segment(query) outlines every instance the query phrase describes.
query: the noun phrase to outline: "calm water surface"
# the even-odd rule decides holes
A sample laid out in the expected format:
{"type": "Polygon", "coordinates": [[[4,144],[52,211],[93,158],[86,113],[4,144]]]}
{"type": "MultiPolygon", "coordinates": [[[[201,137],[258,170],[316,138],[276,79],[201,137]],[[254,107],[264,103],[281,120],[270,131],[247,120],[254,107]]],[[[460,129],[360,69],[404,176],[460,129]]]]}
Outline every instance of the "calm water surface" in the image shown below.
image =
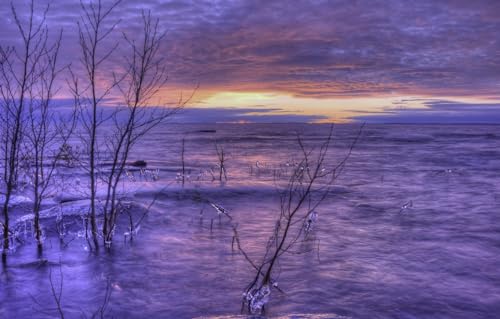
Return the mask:
{"type": "MultiPolygon", "coordinates": [[[[65,181],[72,186],[63,189],[47,208],[48,217],[61,209],[57,201],[63,201],[66,229],[65,244],[61,244],[55,233],[50,231],[54,218],[44,218],[47,234],[44,256],[48,263],[38,264],[34,245],[29,238],[10,255],[8,268],[0,274],[0,318],[57,318],[49,281],[51,276],[58,289],[62,273],[62,306],[68,318],[90,316],[103,302],[106,289],[112,291],[106,314],[118,318],[163,318],[222,317],[239,315],[242,292],[253,276],[253,271],[241,255],[232,250],[232,231],[227,219],[219,220],[214,210],[202,200],[209,200],[227,208],[239,226],[242,245],[254,259],[258,259],[274,224],[279,205],[276,188],[279,184],[279,174],[301,157],[296,136],[298,131],[309,148],[318,145],[328,133],[328,125],[256,125],[168,125],[157,130],[136,148],[133,158],[147,161],[152,174],[160,174],[156,182],[134,170],[123,186],[135,202],[130,208],[137,216],[156,197],[156,201],[133,242],[124,241],[126,215],[117,230],[115,243],[111,252],[90,252],[86,241],[80,237],[84,224],[79,217],[71,216],[86,209],[85,175],[66,172],[65,181]],[[217,163],[215,140],[227,155],[228,181],[223,185],[212,179],[217,163]],[[183,187],[175,179],[181,168],[181,141],[185,138],[185,162],[189,178],[183,187]]],[[[302,244],[301,250],[313,252],[287,256],[280,261],[278,280],[283,293],[273,290],[267,312],[268,317],[301,318],[334,318],[343,316],[355,318],[492,318],[500,314],[500,126],[431,126],[367,125],[332,193],[318,209],[319,217],[313,241],[302,244]]],[[[345,155],[359,127],[346,125],[335,128],[335,141],[328,158],[335,164],[345,155]]],[[[16,217],[29,212],[19,207],[16,217]]]]}

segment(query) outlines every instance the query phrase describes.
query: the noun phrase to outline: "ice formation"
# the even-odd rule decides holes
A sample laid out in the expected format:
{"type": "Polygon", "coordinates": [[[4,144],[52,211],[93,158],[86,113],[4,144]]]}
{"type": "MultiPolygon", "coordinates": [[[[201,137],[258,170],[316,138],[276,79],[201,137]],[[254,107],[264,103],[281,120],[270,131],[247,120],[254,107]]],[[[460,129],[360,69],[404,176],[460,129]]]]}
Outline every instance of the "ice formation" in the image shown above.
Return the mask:
{"type": "Polygon", "coordinates": [[[263,308],[268,302],[270,297],[271,291],[270,287],[266,284],[259,288],[260,289],[255,289],[251,292],[244,294],[245,299],[248,304],[250,308],[250,314],[260,314],[263,308]]]}
{"type": "Polygon", "coordinates": [[[401,207],[400,212],[402,212],[409,209],[413,206],[413,203],[411,199],[410,201],[406,203],[401,207]]]}
{"type": "Polygon", "coordinates": [[[228,217],[229,219],[233,219],[232,218],[229,214],[227,210],[223,207],[219,205],[214,203],[210,203],[211,206],[216,210],[218,215],[224,215],[228,217]]]}
{"type": "Polygon", "coordinates": [[[304,230],[306,234],[307,235],[313,228],[318,218],[318,214],[315,210],[308,215],[304,224],[304,230]]]}

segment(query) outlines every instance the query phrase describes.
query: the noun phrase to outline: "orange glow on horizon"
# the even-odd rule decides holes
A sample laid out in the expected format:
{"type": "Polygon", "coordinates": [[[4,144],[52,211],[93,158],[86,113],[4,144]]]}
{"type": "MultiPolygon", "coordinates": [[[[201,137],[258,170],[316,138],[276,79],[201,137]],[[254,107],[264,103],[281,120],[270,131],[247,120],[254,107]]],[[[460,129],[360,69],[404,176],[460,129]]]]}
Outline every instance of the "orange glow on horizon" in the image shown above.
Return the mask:
{"type": "MultiPolygon", "coordinates": [[[[438,100],[477,104],[482,103],[487,104],[497,102],[498,98],[487,96],[463,96],[412,94],[400,94],[396,92],[367,96],[309,97],[299,96],[291,92],[252,90],[225,88],[217,90],[216,88],[198,89],[194,87],[170,87],[161,89],[149,104],[153,106],[177,106],[184,102],[186,107],[203,108],[221,108],[248,109],[247,115],[291,115],[320,116],[325,118],[314,121],[318,123],[327,123],[332,122],[341,123],[352,122],[351,118],[362,115],[371,114],[387,111],[407,109],[425,109],[427,103],[431,100],[438,100]]],[[[113,97],[105,104],[114,105],[120,103],[120,97],[113,97]]],[[[73,98],[66,94],[58,93],[57,98],[73,98]]]]}
{"type": "Polygon", "coordinates": [[[349,122],[351,117],[363,114],[381,112],[385,110],[416,109],[426,108],[425,103],[432,99],[454,101],[464,103],[492,103],[490,99],[483,97],[426,96],[420,95],[399,95],[395,93],[377,96],[325,98],[301,97],[286,93],[279,92],[237,91],[223,91],[219,92],[205,92],[194,99],[194,103],[188,103],[192,107],[211,108],[219,107],[228,108],[249,108],[256,109],[248,114],[257,114],[260,110],[272,109],[265,113],[270,115],[283,114],[318,115],[327,117],[317,122],[349,122]]]}

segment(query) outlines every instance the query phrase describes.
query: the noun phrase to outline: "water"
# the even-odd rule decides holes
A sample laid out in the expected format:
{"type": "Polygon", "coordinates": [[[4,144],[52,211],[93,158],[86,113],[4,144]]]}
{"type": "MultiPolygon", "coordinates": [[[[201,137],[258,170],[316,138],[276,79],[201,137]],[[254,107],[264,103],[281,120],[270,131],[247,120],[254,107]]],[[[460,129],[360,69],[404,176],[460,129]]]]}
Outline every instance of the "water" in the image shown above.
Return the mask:
{"type": "MultiPolygon", "coordinates": [[[[280,261],[277,281],[284,294],[272,289],[266,315],[270,317],[295,318],[491,318],[500,313],[500,210],[500,126],[431,126],[367,125],[332,193],[317,210],[318,216],[310,235],[314,238],[297,248],[308,253],[288,255],[280,261]]],[[[117,318],[152,318],[235,317],[240,314],[242,293],[254,274],[245,259],[232,248],[232,223],[237,223],[242,245],[252,258],[260,257],[280,209],[276,189],[280,184],[280,175],[301,156],[295,132],[299,131],[306,146],[319,145],[328,132],[328,125],[235,125],[167,125],[155,131],[135,151],[131,160],[145,160],[152,171],[160,169],[157,182],[133,170],[136,181],[128,180],[124,187],[134,196],[132,209],[137,217],[152,200],[157,199],[133,241],[125,241],[123,235],[127,230],[127,217],[122,217],[111,252],[90,252],[86,241],[77,235],[84,225],[78,217],[67,217],[67,232],[62,245],[55,232],[47,232],[44,255],[48,262],[39,265],[33,240],[28,240],[9,256],[9,265],[0,275],[0,318],[52,318],[58,316],[49,281],[51,277],[57,293],[62,286],[61,303],[67,318],[89,316],[103,304],[107,287],[111,293],[105,314],[117,318]],[[227,154],[228,182],[212,181],[212,173],[217,177],[215,139],[227,154]],[[185,140],[186,170],[190,176],[183,188],[175,178],[181,170],[180,151],[183,136],[185,140]],[[234,219],[219,216],[207,200],[224,207],[234,219]]],[[[80,189],[86,178],[66,171],[67,188],[47,208],[65,197],[64,215],[87,205],[80,189]]],[[[336,127],[334,145],[329,156],[332,164],[342,159],[358,129],[354,124],[336,127]]],[[[49,231],[54,218],[43,221],[49,231]]],[[[21,204],[17,216],[28,213],[21,204]]]]}

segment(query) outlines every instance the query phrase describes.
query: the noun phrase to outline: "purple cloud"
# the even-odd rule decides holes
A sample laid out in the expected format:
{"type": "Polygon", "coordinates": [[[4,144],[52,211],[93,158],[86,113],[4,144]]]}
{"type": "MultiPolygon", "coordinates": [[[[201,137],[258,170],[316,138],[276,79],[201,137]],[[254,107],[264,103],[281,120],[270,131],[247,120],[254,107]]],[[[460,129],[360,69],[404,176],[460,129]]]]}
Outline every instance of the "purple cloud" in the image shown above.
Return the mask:
{"type": "Polygon", "coordinates": [[[500,103],[482,104],[462,103],[450,101],[431,100],[425,103],[426,108],[416,109],[407,109],[403,108],[397,109],[388,109],[378,112],[374,112],[353,117],[352,120],[360,122],[375,123],[428,123],[432,124],[449,123],[495,124],[500,124],[500,103]]]}
{"type": "MultiPolygon", "coordinates": [[[[200,82],[202,87],[219,88],[250,88],[290,92],[296,95],[318,97],[354,95],[370,95],[395,91],[399,93],[465,95],[495,95],[500,89],[500,14],[500,1],[437,1],[431,0],[413,1],[387,0],[285,1],[232,1],[156,0],[142,1],[124,0],[109,20],[122,19],[118,29],[133,35],[140,29],[139,12],[141,8],[150,9],[158,17],[167,33],[162,49],[168,63],[172,84],[179,85],[200,82]]],[[[80,13],[78,1],[53,0],[47,21],[53,29],[61,27],[65,29],[64,53],[68,60],[78,54],[75,23],[80,13]]],[[[0,35],[4,43],[15,43],[18,39],[11,19],[1,19],[0,24],[0,35]]],[[[9,7],[4,5],[0,9],[3,18],[9,16],[9,7]]],[[[16,3],[21,13],[24,5],[16,3]]],[[[49,0],[37,1],[40,6],[49,0]]]]}

